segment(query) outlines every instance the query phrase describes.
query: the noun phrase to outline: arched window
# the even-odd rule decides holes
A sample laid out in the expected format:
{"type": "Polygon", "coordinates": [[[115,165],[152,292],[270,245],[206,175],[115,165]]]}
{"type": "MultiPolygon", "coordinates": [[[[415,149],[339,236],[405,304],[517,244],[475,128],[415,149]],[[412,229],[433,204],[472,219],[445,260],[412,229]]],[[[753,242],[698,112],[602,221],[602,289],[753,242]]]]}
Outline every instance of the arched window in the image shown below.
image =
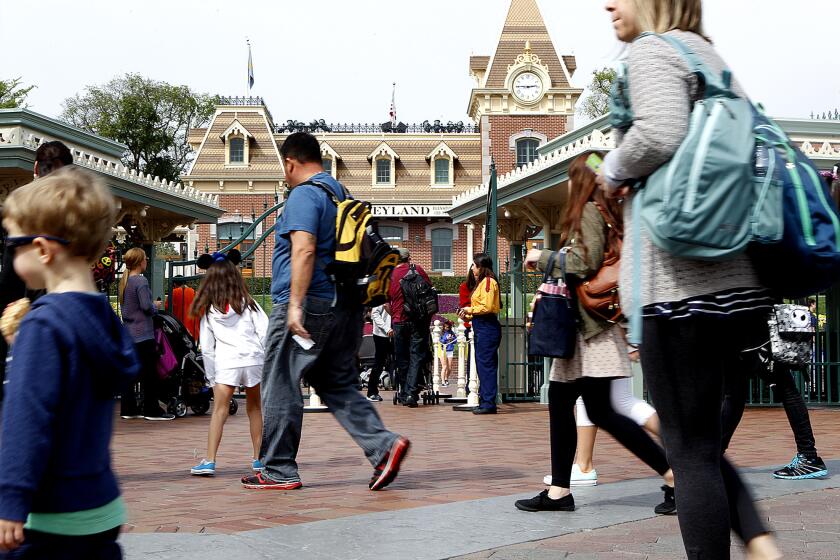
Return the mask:
{"type": "Polygon", "coordinates": [[[403,238],[404,232],[403,228],[396,226],[392,226],[380,225],[378,228],[379,235],[386,241],[390,244],[393,244],[395,242],[401,242],[405,240],[403,238]]]}
{"type": "Polygon", "coordinates": [[[446,185],[450,184],[450,179],[449,175],[450,169],[450,160],[447,158],[441,157],[434,160],[435,166],[435,185],[446,185]]]}
{"type": "Polygon", "coordinates": [[[229,138],[229,151],[230,149],[229,159],[230,163],[244,163],[245,149],[244,138],[240,137],[229,138]]]}
{"type": "Polygon", "coordinates": [[[432,229],[431,233],[432,247],[432,267],[434,271],[452,271],[452,250],[453,234],[452,229],[448,228],[440,228],[432,229]]]}
{"type": "Polygon", "coordinates": [[[376,160],[376,184],[391,184],[391,169],[392,163],[391,159],[381,158],[376,160]]]}
{"type": "Polygon", "coordinates": [[[517,167],[521,167],[528,164],[537,158],[537,149],[539,146],[539,140],[532,138],[524,138],[516,141],[517,167]]]}

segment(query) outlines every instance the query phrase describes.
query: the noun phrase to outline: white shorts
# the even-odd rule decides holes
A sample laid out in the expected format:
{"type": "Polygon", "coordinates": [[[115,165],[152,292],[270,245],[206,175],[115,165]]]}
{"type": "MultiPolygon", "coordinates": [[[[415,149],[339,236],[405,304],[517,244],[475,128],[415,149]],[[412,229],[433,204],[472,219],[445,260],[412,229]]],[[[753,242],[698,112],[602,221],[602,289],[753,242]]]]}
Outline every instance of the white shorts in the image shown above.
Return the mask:
{"type": "MultiPolygon", "coordinates": [[[[613,408],[617,413],[630,418],[642,427],[656,411],[653,407],[644,401],[635,397],[632,393],[632,377],[613,379],[611,385],[611,403],[613,408]]],[[[578,397],[576,404],[576,426],[585,427],[594,425],[587,416],[586,409],[582,398],[578,397]]]]}
{"type": "Polygon", "coordinates": [[[220,384],[236,387],[242,386],[250,388],[255,386],[261,383],[263,366],[260,365],[242,367],[219,370],[216,371],[215,379],[209,379],[211,385],[220,384]]]}
{"type": "Polygon", "coordinates": [[[450,352],[447,351],[446,354],[447,358],[451,359],[454,358],[454,351],[450,352]]]}

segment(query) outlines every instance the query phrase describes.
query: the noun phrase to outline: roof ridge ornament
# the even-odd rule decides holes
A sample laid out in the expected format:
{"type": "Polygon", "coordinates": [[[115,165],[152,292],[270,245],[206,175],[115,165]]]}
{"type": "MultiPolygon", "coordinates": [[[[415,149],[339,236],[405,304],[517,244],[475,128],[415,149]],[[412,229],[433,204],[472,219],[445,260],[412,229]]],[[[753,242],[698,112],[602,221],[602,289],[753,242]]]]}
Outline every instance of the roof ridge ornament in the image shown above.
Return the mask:
{"type": "Polygon", "coordinates": [[[508,65],[508,72],[517,67],[530,65],[538,67],[544,70],[548,76],[548,67],[542,63],[541,59],[535,54],[532,51],[530,40],[526,40],[524,52],[517,56],[513,64],[508,65]]]}

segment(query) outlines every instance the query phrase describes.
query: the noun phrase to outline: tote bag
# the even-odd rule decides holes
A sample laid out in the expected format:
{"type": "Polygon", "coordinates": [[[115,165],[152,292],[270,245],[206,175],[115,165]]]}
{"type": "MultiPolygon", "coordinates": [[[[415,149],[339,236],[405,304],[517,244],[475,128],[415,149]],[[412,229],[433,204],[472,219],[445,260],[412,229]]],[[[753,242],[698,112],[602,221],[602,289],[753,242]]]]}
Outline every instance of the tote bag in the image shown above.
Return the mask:
{"type": "Polygon", "coordinates": [[[565,249],[550,255],[542,284],[536,293],[529,338],[529,355],[553,358],[569,359],[573,357],[576,345],[577,323],[576,305],[566,281],[565,267],[566,251],[565,249]],[[558,258],[561,270],[561,277],[557,280],[550,275],[558,258]]]}

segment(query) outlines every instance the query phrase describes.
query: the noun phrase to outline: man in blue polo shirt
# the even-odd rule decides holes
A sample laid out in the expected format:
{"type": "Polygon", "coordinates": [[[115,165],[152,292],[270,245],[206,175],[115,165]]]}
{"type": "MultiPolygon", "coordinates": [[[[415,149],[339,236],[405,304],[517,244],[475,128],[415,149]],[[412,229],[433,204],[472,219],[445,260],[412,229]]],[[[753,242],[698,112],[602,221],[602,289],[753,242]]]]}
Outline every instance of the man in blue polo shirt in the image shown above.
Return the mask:
{"type": "Polygon", "coordinates": [[[296,459],[301,437],[303,406],[300,381],[304,377],[363,451],[375,470],[368,487],[379,491],[393,481],[410,446],[408,439],[386,430],[374,407],[358,390],[357,352],[362,338],[363,308],[356,297],[347,294],[327,273],[334,258],[337,208],[324,189],[329,189],[340,201],[348,196],[343,186],[323,170],[320,146],[315,136],[304,133],[296,133],[289,136],[280,149],[286,180],[292,189],[276,226],[276,242],[272,262],[273,274],[271,291],[273,304],[266,344],[266,358],[261,392],[264,423],[261,457],[265,470],[241,479],[245,488],[290,490],[302,487],[296,459]]]}

